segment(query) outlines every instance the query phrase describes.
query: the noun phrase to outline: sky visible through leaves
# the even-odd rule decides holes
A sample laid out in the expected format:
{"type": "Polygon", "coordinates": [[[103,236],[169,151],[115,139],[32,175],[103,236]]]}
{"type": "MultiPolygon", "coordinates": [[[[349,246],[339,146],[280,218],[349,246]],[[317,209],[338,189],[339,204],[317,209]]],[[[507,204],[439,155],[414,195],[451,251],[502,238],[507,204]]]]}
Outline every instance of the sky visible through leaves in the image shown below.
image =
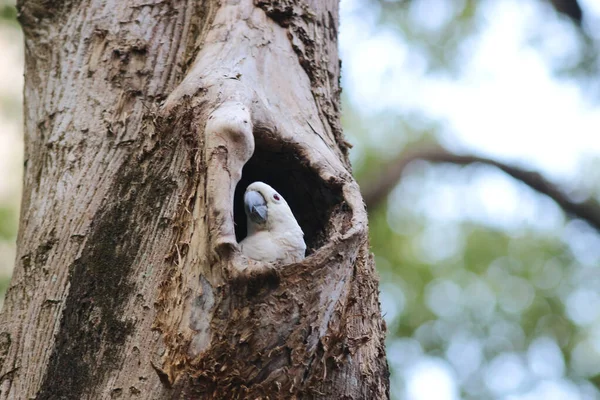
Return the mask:
{"type": "MultiPolygon", "coordinates": [[[[381,277],[381,300],[388,328],[387,350],[392,373],[392,396],[396,399],[600,399],[597,387],[600,375],[600,236],[585,222],[571,219],[552,201],[491,167],[440,165],[417,161],[411,164],[385,204],[369,211],[372,247],[381,277]]],[[[597,198],[600,110],[592,89],[598,84],[597,66],[584,64],[587,52],[597,50],[593,40],[584,46],[582,37],[596,35],[600,10],[589,2],[581,2],[585,12],[584,29],[580,31],[568,18],[558,15],[548,2],[500,0],[451,2],[442,0],[380,1],[342,0],[341,50],[345,99],[344,122],[346,135],[355,146],[351,154],[359,182],[386,168],[386,163],[408,149],[437,142],[452,152],[484,156],[540,172],[577,199],[597,198]]]]}

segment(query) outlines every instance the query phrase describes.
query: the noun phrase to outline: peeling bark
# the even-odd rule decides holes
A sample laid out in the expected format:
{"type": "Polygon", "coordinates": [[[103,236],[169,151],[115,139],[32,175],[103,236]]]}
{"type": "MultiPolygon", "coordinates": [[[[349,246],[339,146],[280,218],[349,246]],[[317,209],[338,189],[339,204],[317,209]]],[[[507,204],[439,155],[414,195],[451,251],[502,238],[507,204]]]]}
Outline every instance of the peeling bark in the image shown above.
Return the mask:
{"type": "Polygon", "coordinates": [[[339,121],[339,64],[337,52],[337,1],[217,1],[125,2],[83,0],[58,3],[48,0],[28,0],[18,5],[26,39],[26,167],[16,269],[0,320],[0,399],[196,398],[201,399],[248,398],[383,399],[388,397],[388,376],[374,262],[368,251],[366,211],[357,185],[352,177],[339,121]],[[293,265],[265,265],[243,257],[236,244],[246,234],[241,193],[255,179],[269,183],[286,198],[305,233],[309,257],[293,265]]]}

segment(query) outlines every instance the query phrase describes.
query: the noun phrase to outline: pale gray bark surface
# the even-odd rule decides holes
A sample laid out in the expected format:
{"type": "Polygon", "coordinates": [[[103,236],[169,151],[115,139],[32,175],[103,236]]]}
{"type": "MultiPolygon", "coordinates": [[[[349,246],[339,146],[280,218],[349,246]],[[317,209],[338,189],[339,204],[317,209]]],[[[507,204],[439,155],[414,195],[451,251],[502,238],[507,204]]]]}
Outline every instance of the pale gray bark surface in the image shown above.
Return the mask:
{"type": "Polygon", "coordinates": [[[225,398],[299,398],[382,399],[388,397],[388,377],[374,263],[368,251],[366,212],[357,186],[352,177],[339,121],[339,64],[337,51],[338,1],[140,1],[86,0],[74,1],[28,0],[19,5],[26,38],[25,130],[26,164],[17,264],[0,321],[0,399],[225,398]],[[285,266],[261,265],[242,256],[236,244],[246,228],[240,198],[246,184],[261,179],[276,188],[288,201],[306,235],[309,252],[304,262],[285,266]]]}

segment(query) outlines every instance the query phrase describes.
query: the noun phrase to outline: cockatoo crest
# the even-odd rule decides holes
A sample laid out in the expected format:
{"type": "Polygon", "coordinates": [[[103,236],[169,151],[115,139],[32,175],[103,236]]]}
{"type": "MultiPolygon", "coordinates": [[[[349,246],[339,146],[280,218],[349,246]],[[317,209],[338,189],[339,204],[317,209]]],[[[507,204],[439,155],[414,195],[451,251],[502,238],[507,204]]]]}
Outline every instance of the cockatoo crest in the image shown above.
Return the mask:
{"type": "Polygon", "coordinates": [[[270,186],[262,182],[253,182],[246,190],[244,197],[244,204],[247,217],[247,237],[239,243],[242,251],[248,258],[265,262],[274,262],[291,263],[301,261],[305,255],[306,246],[303,239],[304,235],[291,210],[284,198],[270,186]]]}

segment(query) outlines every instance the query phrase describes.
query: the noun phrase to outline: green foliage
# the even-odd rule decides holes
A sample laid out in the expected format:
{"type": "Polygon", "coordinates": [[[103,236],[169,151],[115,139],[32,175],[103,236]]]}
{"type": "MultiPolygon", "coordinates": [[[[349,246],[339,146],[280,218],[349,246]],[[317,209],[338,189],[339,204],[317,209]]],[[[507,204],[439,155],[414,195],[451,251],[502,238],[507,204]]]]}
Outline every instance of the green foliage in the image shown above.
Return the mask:
{"type": "MultiPolygon", "coordinates": [[[[386,203],[369,210],[371,244],[381,278],[381,298],[388,329],[388,358],[392,371],[392,396],[397,399],[406,398],[412,369],[422,363],[433,362],[449,373],[460,397],[465,399],[520,398],[547,398],[543,395],[522,397],[538,385],[551,381],[564,391],[557,398],[598,398],[600,377],[600,332],[599,257],[600,235],[581,221],[566,221],[555,206],[547,207],[548,200],[519,185],[523,197],[532,196],[538,209],[537,219],[554,219],[559,222],[540,227],[530,222],[496,224],[483,212],[484,206],[471,190],[489,173],[472,174],[477,167],[461,168],[421,163],[408,169],[386,203]],[[441,186],[463,200],[440,217],[436,209],[445,205],[441,186]],[[516,375],[520,381],[509,387],[516,375]]],[[[377,28],[394,32],[410,53],[423,57],[428,75],[460,76],[464,59],[471,56],[471,46],[485,24],[484,8],[506,0],[432,2],[446,8],[446,17],[428,21],[433,5],[425,0],[363,0],[360,5],[375,11],[377,28]]],[[[346,133],[355,146],[351,154],[355,174],[362,188],[386,168],[387,163],[411,148],[439,142],[446,144],[450,141],[443,123],[428,120],[416,111],[401,109],[376,113],[364,112],[350,101],[345,101],[343,121],[346,133]]],[[[577,79],[583,89],[590,88],[590,82],[598,82],[597,43],[574,27],[579,46],[570,58],[548,59],[548,63],[564,78],[577,79]]],[[[568,186],[575,198],[599,197],[598,157],[591,156],[581,164],[581,176],[568,186]]],[[[544,45],[556,39],[551,28],[553,11],[545,0],[541,0],[538,7],[540,26],[531,26],[531,42],[538,40],[540,53],[544,56],[544,45]]],[[[344,91],[352,99],[351,87],[344,91]]]]}
{"type": "MultiPolygon", "coordinates": [[[[14,259],[15,242],[17,233],[18,221],[18,197],[12,193],[4,193],[0,200],[0,309],[1,309],[4,296],[10,282],[10,276],[14,259]]],[[[20,101],[7,94],[0,86],[0,116],[9,120],[19,120],[21,113],[21,108],[20,101]]],[[[17,13],[14,0],[0,0],[0,28],[7,27],[7,30],[19,29],[17,21],[17,13]]],[[[8,171],[5,170],[1,172],[0,180],[14,172],[14,170],[8,171]]],[[[0,126],[0,136],[4,133],[0,126]]],[[[0,34],[6,32],[0,29],[0,34]]]]}
{"type": "MultiPolygon", "coordinates": [[[[430,73],[460,74],[464,58],[471,55],[472,39],[477,36],[482,26],[489,22],[481,15],[486,7],[507,0],[466,0],[460,1],[438,0],[365,0],[372,7],[380,9],[378,23],[383,27],[393,29],[410,43],[413,51],[422,56],[430,73]]],[[[548,64],[552,66],[556,74],[564,79],[574,79],[581,83],[581,89],[597,99],[600,82],[600,44],[597,40],[597,34],[595,16],[583,15],[583,25],[579,25],[563,14],[551,9],[553,3],[566,3],[573,0],[552,1],[548,0],[538,0],[540,8],[545,11],[546,17],[540,17],[540,24],[530,31],[530,40],[547,59],[548,64]],[[552,49],[556,36],[556,25],[551,21],[551,17],[569,21],[578,42],[576,51],[570,51],[557,58],[552,49]]]]}
{"type": "Polygon", "coordinates": [[[0,24],[6,24],[17,25],[17,11],[14,0],[0,0],[0,24]]]}
{"type": "Polygon", "coordinates": [[[4,206],[0,205],[0,241],[13,241],[16,239],[16,235],[18,224],[17,214],[15,208],[11,206],[4,206]]]}
{"type": "MultiPolygon", "coordinates": [[[[424,354],[444,358],[457,369],[457,375],[466,374],[462,395],[478,398],[494,398],[494,393],[486,389],[484,371],[496,357],[509,353],[525,354],[538,339],[548,337],[555,341],[567,360],[584,332],[570,319],[565,306],[566,294],[576,289],[578,283],[574,276],[582,270],[566,244],[553,232],[542,232],[526,229],[507,231],[468,221],[444,222],[429,219],[393,202],[397,196],[392,196],[389,203],[370,212],[370,238],[381,278],[382,296],[388,324],[388,344],[391,348],[396,341],[414,337],[424,354]],[[461,366],[454,356],[448,356],[449,349],[464,337],[470,338],[482,360],[461,366]],[[445,236],[432,240],[428,237],[440,230],[447,230],[452,242],[456,240],[460,245],[449,243],[445,236]],[[448,253],[443,249],[448,246],[455,247],[455,251],[448,253]],[[479,391],[469,393],[468,387],[479,387],[479,391]],[[443,255],[435,255],[440,249],[435,246],[441,246],[443,255]]],[[[418,196],[413,199],[404,199],[403,203],[414,204],[424,201],[418,196]]],[[[401,371],[394,370],[395,383],[402,382],[401,371]]],[[[581,378],[586,377],[569,370],[568,374],[581,378]]],[[[389,359],[393,368],[398,360],[389,359]]],[[[393,351],[389,357],[399,357],[393,351]]],[[[394,394],[402,398],[397,389],[394,394]]]]}
{"type": "Polygon", "coordinates": [[[380,24],[398,31],[400,35],[410,40],[411,45],[417,52],[423,56],[431,73],[449,72],[457,74],[460,70],[460,58],[456,57],[467,40],[477,32],[479,26],[483,21],[477,17],[480,8],[485,5],[485,1],[478,0],[433,2],[426,0],[388,1],[372,0],[373,6],[377,5],[381,7],[380,24]],[[435,15],[441,16],[437,19],[435,15]]]}
{"type": "Polygon", "coordinates": [[[17,11],[15,7],[11,5],[0,5],[0,19],[4,20],[11,21],[11,22],[16,21],[17,13],[17,11]]]}

